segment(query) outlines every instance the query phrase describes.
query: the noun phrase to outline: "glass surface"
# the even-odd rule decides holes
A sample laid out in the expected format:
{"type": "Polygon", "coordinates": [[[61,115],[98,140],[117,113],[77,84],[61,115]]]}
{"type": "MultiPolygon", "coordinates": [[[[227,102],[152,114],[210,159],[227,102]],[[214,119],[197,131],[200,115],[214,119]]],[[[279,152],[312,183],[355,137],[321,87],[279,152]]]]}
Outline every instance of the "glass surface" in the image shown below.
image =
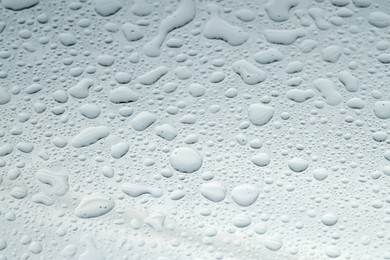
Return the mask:
{"type": "Polygon", "coordinates": [[[352,259],[390,259],[390,99],[390,0],[256,0],[250,1],[152,0],[0,0],[0,260],[40,259],[74,259],[87,260],[136,259],[177,260],[196,259],[352,259]]]}

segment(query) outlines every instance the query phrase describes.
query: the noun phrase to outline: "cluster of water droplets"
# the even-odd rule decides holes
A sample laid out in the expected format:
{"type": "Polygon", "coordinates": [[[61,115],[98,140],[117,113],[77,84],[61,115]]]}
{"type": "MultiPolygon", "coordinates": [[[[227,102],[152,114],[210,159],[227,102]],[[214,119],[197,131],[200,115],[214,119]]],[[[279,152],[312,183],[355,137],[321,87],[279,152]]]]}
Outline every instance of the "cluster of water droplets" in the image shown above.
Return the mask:
{"type": "Polygon", "coordinates": [[[383,0],[312,0],[218,1],[183,0],[177,1],[125,0],[1,0],[0,8],[0,259],[78,259],[82,260],[129,259],[390,259],[390,86],[390,2],[383,0]]]}

